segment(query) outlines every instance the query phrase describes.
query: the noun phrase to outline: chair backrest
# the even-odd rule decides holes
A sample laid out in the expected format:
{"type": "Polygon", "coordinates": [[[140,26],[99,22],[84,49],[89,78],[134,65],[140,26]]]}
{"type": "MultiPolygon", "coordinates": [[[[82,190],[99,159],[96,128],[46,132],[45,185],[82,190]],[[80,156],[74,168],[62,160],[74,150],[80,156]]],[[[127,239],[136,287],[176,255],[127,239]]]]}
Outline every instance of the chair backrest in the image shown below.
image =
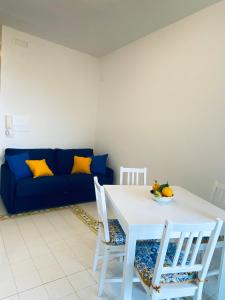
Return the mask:
{"type": "Polygon", "coordinates": [[[147,179],[147,168],[134,168],[120,167],[120,184],[123,185],[125,181],[127,185],[136,185],[141,184],[140,181],[140,177],[138,176],[142,176],[143,177],[142,184],[145,185],[146,185],[147,179]],[[125,177],[126,175],[126,179],[125,177]]]}
{"type": "Polygon", "coordinates": [[[211,195],[210,202],[215,205],[223,209],[225,209],[225,184],[219,183],[221,182],[216,181],[213,188],[211,195]]]}
{"type": "Polygon", "coordinates": [[[156,286],[160,285],[161,276],[164,274],[171,274],[191,272],[197,272],[199,281],[204,282],[213,255],[223,222],[222,220],[218,219],[210,223],[194,224],[177,224],[166,221],[161,242],[159,251],[153,276],[152,284],[156,286]],[[169,267],[165,265],[165,260],[168,249],[170,246],[170,242],[173,242],[176,241],[175,255],[172,259],[172,263],[169,267]],[[199,254],[201,242],[204,237],[209,237],[205,250],[201,259],[199,259],[199,254]]]}
{"type": "Polygon", "coordinates": [[[98,218],[100,223],[102,223],[104,232],[105,242],[109,242],[110,240],[109,231],[108,220],[106,203],[104,187],[99,184],[98,179],[95,175],[94,180],[94,182],[96,198],[98,214],[98,218]]]}

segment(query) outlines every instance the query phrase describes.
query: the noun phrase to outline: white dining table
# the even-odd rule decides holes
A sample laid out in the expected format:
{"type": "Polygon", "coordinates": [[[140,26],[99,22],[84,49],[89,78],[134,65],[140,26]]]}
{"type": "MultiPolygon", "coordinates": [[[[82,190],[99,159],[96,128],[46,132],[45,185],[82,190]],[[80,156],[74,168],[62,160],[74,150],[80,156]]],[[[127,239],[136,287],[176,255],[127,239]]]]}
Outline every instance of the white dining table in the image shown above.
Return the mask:
{"type": "MultiPolygon", "coordinates": [[[[174,198],[169,204],[160,204],[152,199],[150,192],[151,186],[137,186],[115,185],[104,185],[107,201],[115,216],[119,221],[126,235],[125,256],[124,260],[122,290],[121,300],[131,300],[132,296],[132,292],[133,272],[135,255],[136,241],[146,239],[161,239],[163,228],[166,219],[176,222],[185,223],[185,222],[194,224],[204,222],[208,222],[220,218],[225,221],[225,210],[221,209],[181,187],[173,186],[174,194],[174,198]]],[[[225,257],[223,248],[220,266],[220,272],[218,286],[218,300],[225,300],[225,257]]],[[[223,226],[221,234],[225,234],[225,224],[223,226]]]]}

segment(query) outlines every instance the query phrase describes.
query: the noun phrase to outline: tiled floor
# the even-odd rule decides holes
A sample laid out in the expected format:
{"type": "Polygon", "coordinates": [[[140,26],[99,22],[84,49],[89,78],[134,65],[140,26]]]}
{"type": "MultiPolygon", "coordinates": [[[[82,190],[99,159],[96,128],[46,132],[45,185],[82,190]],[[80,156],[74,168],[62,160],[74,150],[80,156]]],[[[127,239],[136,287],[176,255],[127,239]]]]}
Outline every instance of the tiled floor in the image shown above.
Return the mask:
{"type": "MultiPolygon", "coordinates": [[[[11,300],[94,300],[98,299],[97,294],[97,287],[98,275],[91,272],[92,259],[94,254],[96,235],[89,230],[68,208],[64,210],[51,212],[2,221],[0,223],[0,299],[11,300]]],[[[105,290],[105,296],[99,299],[105,300],[117,300],[120,292],[120,285],[116,284],[107,284],[105,290]]],[[[146,300],[145,293],[139,284],[135,284],[133,291],[133,300],[146,300]]],[[[96,216],[96,208],[94,203],[82,205],[92,216],[96,216]]],[[[209,282],[206,286],[206,290],[210,296],[215,293],[216,287],[216,282],[209,282]]],[[[114,262],[110,267],[110,272],[121,272],[120,267],[118,262],[114,262]]],[[[204,295],[204,300],[213,299],[204,295]]]]}

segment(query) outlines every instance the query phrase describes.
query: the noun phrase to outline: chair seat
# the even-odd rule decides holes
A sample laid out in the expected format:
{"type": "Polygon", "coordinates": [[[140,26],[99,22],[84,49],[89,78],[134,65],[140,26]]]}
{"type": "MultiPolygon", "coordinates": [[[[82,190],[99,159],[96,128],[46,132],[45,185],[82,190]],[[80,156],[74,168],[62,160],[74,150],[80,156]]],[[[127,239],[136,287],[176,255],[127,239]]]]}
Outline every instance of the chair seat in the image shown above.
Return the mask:
{"type": "Polygon", "coordinates": [[[116,219],[108,219],[109,229],[110,240],[109,244],[113,246],[117,246],[124,245],[125,243],[126,237],[124,232],[118,220],[116,219]]]}
{"type": "MultiPolygon", "coordinates": [[[[137,243],[136,250],[135,263],[135,267],[139,274],[143,282],[149,287],[151,286],[155,266],[160,245],[160,241],[149,240],[147,241],[141,241],[137,243]]],[[[197,273],[195,272],[193,273],[187,273],[167,274],[163,274],[161,278],[161,284],[166,283],[179,283],[195,281],[197,278],[197,273]]],[[[168,249],[165,260],[165,266],[172,266],[173,259],[175,255],[176,251],[176,243],[170,243],[168,249]]],[[[183,253],[179,256],[178,264],[182,262],[182,259],[184,255],[183,253]]]]}

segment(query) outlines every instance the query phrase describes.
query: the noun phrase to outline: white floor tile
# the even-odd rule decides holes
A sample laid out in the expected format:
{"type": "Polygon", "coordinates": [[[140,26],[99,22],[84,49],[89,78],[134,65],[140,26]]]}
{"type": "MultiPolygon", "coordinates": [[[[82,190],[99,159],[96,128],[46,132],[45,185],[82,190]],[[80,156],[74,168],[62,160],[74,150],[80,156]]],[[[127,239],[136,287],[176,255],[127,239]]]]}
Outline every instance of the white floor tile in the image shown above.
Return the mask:
{"type": "Polygon", "coordinates": [[[50,251],[48,247],[43,243],[43,245],[39,244],[28,245],[28,247],[31,257],[33,258],[45,255],[49,255],[50,253],[50,251]]]}
{"type": "Polygon", "coordinates": [[[87,269],[91,268],[93,263],[93,256],[90,256],[85,255],[81,256],[77,258],[80,264],[81,264],[87,269]]]}
{"type": "Polygon", "coordinates": [[[28,260],[25,260],[17,262],[11,264],[11,267],[13,274],[15,277],[28,275],[36,271],[35,266],[32,260],[30,259],[26,259],[28,260]]]}
{"type": "Polygon", "coordinates": [[[66,275],[70,275],[84,270],[85,269],[83,265],[75,258],[66,258],[65,256],[65,258],[58,261],[59,263],[59,264],[66,275]]]}
{"type": "Polygon", "coordinates": [[[68,296],[74,293],[74,291],[71,285],[67,279],[65,278],[64,278],[52,282],[45,285],[45,287],[48,293],[49,298],[52,300],[54,300],[68,296]]]}
{"type": "Polygon", "coordinates": [[[3,299],[6,300],[20,300],[18,295],[16,295],[9,297],[3,299]]]}
{"type": "Polygon", "coordinates": [[[52,265],[56,264],[57,262],[52,253],[48,253],[48,254],[38,256],[33,258],[33,262],[36,268],[38,269],[45,268],[52,265]]]}
{"type": "Polygon", "coordinates": [[[5,265],[1,265],[0,268],[0,282],[3,281],[13,279],[13,276],[10,265],[8,264],[3,264],[5,265]]]}
{"type": "MultiPolygon", "coordinates": [[[[121,292],[121,284],[119,283],[105,283],[104,288],[104,294],[111,298],[120,298],[121,292]]],[[[139,299],[142,300],[142,298],[139,299]]]]}
{"type": "Polygon", "coordinates": [[[44,287],[40,286],[42,287],[35,288],[19,294],[19,299],[22,300],[49,300],[48,294],[47,293],[44,287]]]}
{"type": "Polygon", "coordinates": [[[55,248],[51,248],[52,253],[53,253],[55,258],[59,261],[64,259],[67,258],[74,258],[75,256],[71,250],[70,248],[65,245],[64,244],[64,248],[61,248],[61,245],[59,249],[58,246],[55,246],[55,248]]]}
{"type": "Polygon", "coordinates": [[[48,243],[48,247],[50,250],[51,251],[59,251],[59,252],[67,249],[68,251],[69,249],[69,248],[65,242],[64,240],[59,240],[61,241],[54,241],[50,243],[48,243]]]}
{"type": "Polygon", "coordinates": [[[8,255],[8,259],[10,263],[14,263],[25,260],[30,258],[30,255],[26,247],[15,248],[16,243],[15,241],[14,248],[13,250],[9,250],[7,254],[8,255]]]}
{"type": "Polygon", "coordinates": [[[96,283],[96,282],[92,276],[86,271],[82,271],[68,277],[69,280],[76,292],[77,290],[83,289],[89,286],[97,284],[96,283]]]}
{"type": "MultiPolygon", "coordinates": [[[[78,296],[81,300],[112,300],[113,298],[109,297],[111,296],[103,295],[102,297],[98,297],[97,294],[98,288],[96,284],[95,286],[91,286],[84,289],[80,290],[77,292],[78,296]]],[[[142,299],[137,299],[140,300],[142,299]]]]}
{"type": "Polygon", "coordinates": [[[65,297],[58,299],[61,300],[80,300],[76,294],[72,294],[68,296],[65,296],[65,297]]]}
{"type": "Polygon", "coordinates": [[[42,282],[39,275],[37,271],[33,271],[35,272],[31,272],[25,275],[22,275],[14,276],[17,289],[18,292],[26,291],[27,290],[36,287],[40,286],[42,283],[42,282]]]}
{"type": "Polygon", "coordinates": [[[61,278],[65,277],[65,274],[60,266],[56,263],[56,264],[48,266],[47,267],[38,269],[38,273],[39,273],[42,283],[47,283],[61,278]]]}
{"type": "Polygon", "coordinates": [[[13,279],[10,279],[2,281],[0,283],[0,299],[6,297],[8,297],[17,293],[16,287],[13,279]]]}
{"type": "Polygon", "coordinates": [[[1,266],[9,263],[9,261],[5,251],[3,252],[2,250],[0,253],[0,269],[1,267],[1,266]]]}
{"type": "Polygon", "coordinates": [[[96,282],[98,282],[100,274],[99,272],[93,272],[92,268],[88,268],[90,269],[87,269],[88,273],[93,277],[96,282]]]}

